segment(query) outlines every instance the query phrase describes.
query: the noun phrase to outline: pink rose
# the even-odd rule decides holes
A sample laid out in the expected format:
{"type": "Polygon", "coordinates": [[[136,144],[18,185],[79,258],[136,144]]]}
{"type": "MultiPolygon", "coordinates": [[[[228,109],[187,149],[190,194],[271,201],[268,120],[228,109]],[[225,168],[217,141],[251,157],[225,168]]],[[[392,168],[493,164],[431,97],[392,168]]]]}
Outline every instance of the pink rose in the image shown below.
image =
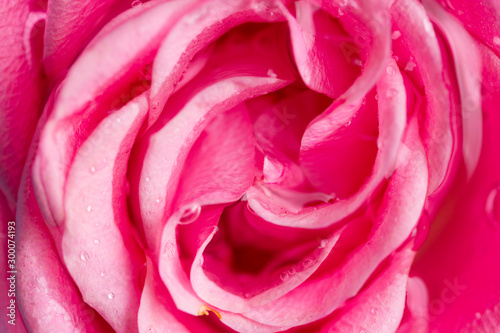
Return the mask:
{"type": "Polygon", "coordinates": [[[270,1],[261,0],[81,1],[7,0],[0,7],[2,45],[0,49],[0,136],[0,197],[5,273],[0,298],[7,315],[0,328],[9,332],[383,332],[493,332],[500,324],[499,254],[500,178],[499,114],[494,107],[500,102],[500,6],[493,0],[478,3],[464,0],[406,0],[270,1]]]}

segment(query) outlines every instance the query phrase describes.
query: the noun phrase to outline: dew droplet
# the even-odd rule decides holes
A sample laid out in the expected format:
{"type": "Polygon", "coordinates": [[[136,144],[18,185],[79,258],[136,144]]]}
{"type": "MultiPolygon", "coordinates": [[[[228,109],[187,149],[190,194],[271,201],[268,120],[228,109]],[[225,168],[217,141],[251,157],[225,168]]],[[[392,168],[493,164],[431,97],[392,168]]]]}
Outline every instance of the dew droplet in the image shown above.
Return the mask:
{"type": "Polygon", "coordinates": [[[136,7],[142,5],[142,2],[139,0],[136,0],[132,1],[131,5],[132,7],[136,7]]]}
{"type": "Polygon", "coordinates": [[[96,171],[95,165],[94,167],[93,165],[90,169],[90,172],[93,173],[96,171]]]}
{"type": "Polygon", "coordinates": [[[377,313],[377,309],[373,308],[370,310],[371,314],[376,315],[377,313]]]}
{"type": "Polygon", "coordinates": [[[164,248],[164,253],[168,255],[174,255],[175,251],[175,247],[173,243],[169,242],[167,242],[164,248]]]}
{"type": "Polygon", "coordinates": [[[320,241],[320,245],[319,248],[325,248],[328,243],[328,240],[327,239],[323,239],[320,241]]]}
{"type": "Polygon", "coordinates": [[[351,125],[352,121],[350,119],[346,124],[345,126],[347,127],[351,125]]]}
{"type": "Polygon", "coordinates": [[[401,32],[397,30],[393,32],[392,31],[391,38],[394,40],[398,39],[401,35],[401,32]]]}
{"type": "Polygon", "coordinates": [[[288,280],[289,276],[288,272],[284,272],[280,274],[280,278],[283,282],[284,281],[288,280]]]}
{"type": "Polygon", "coordinates": [[[160,203],[160,199],[156,199],[156,203],[160,203]]]}
{"type": "Polygon", "coordinates": [[[103,272],[101,272],[100,275],[102,277],[104,277],[105,273],[103,272]]]}
{"type": "Polygon", "coordinates": [[[302,264],[305,269],[312,267],[314,264],[314,263],[313,259],[309,258],[306,258],[303,262],[302,264]]]}
{"type": "Polygon", "coordinates": [[[267,71],[267,75],[272,78],[277,78],[277,74],[272,70],[274,69],[270,69],[267,71]]]}
{"type": "Polygon", "coordinates": [[[198,203],[193,203],[182,208],[181,211],[179,220],[179,224],[188,224],[194,222],[199,216],[201,212],[201,207],[198,203]]]}
{"type": "Polygon", "coordinates": [[[386,97],[389,99],[393,99],[398,93],[398,92],[395,88],[391,88],[389,89],[388,89],[386,93],[386,97]]]}
{"type": "Polygon", "coordinates": [[[80,259],[83,261],[87,261],[89,259],[89,255],[86,251],[82,251],[80,254],[80,259]]]}
{"type": "Polygon", "coordinates": [[[338,12],[338,14],[339,16],[343,16],[344,14],[344,13],[339,7],[338,12]]]}
{"type": "Polygon", "coordinates": [[[110,292],[110,293],[107,294],[108,299],[112,300],[113,299],[115,298],[115,294],[110,292]]]}
{"type": "Polygon", "coordinates": [[[97,245],[98,244],[101,242],[97,239],[94,239],[93,243],[97,245]]]}
{"type": "Polygon", "coordinates": [[[91,205],[88,205],[87,208],[87,212],[91,212],[92,208],[91,205]]]}
{"type": "Polygon", "coordinates": [[[396,74],[395,73],[395,71],[393,67],[389,66],[386,70],[387,74],[392,75],[396,74]]]}
{"type": "Polygon", "coordinates": [[[151,178],[147,177],[145,178],[146,182],[149,182],[151,180],[149,179],[151,178]]]}
{"type": "Polygon", "coordinates": [[[354,59],[353,62],[354,65],[361,67],[363,64],[361,60],[359,59],[354,59]]]}
{"type": "Polygon", "coordinates": [[[408,62],[405,68],[406,71],[413,71],[413,70],[416,66],[416,64],[411,60],[409,61],[408,62]]]}
{"type": "Polygon", "coordinates": [[[292,276],[296,274],[296,272],[295,267],[294,269],[293,267],[289,269],[288,272],[289,276],[292,276]]]}
{"type": "Polygon", "coordinates": [[[121,123],[121,118],[117,118],[116,122],[117,121],[119,123],[121,123]]]}
{"type": "Polygon", "coordinates": [[[490,191],[486,200],[485,210],[489,221],[496,227],[500,222],[500,185],[495,185],[490,191]]]}

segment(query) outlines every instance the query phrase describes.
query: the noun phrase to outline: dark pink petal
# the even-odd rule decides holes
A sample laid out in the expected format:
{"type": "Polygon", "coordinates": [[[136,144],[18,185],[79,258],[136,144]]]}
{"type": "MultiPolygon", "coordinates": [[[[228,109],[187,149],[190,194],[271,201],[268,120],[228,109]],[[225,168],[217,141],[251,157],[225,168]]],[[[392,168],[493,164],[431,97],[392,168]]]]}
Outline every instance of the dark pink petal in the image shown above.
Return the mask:
{"type": "Polygon", "coordinates": [[[153,109],[150,114],[150,123],[154,122],[162,110],[156,106],[164,105],[169,96],[177,89],[177,85],[194,56],[230,29],[240,24],[251,21],[273,21],[282,20],[282,16],[276,11],[269,12],[267,6],[253,6],[252,1],[234,0],[235,1],[213,0],[199,2],[195,9],[183,16],[178,23],[169,33],[163,41],[158,51],[153,67],[151,94],[153,109]]]}
{"type": "Polygon", "coordinates": [[[64,217],[62,197],[67,173],[76,150],[109,110],[124,105],[116,102],[136,77],[140,68],[149,62],[161,39],[189,3],[173,2],[159,3],[144,10],[137,15],[108,30],[90,43],[72,67],[56,94],[55,103],[49,119],[41,135],[40,147],[33,171],[34,182],[42,213],[49,224],[61,224],[64,217]],[[53,146],[60,146],[65,148],[54,150],[53,146]]]}
{"type": "Polygon", "coordinates": [[[62,254],[67,268],[82,293],[83,298],[104,317],[117,332],[130,332],[137,330],[137,314],[140,294],[139,271],[144,262],[143,256],[134,238],[131,223],[127,215],[126,200],[126,175],[128,156],[147,112],[147,102],[145,96],[140,96],[102,121],[83,144],[77,153],[68,174],[65,196],[65,215],[62,243],[62,254]]]}
{"type": "Polygon", "coordinates": [[[141,212],[146,238],[150,248],[154,253],[158,251],[160,240],[160,232],[164,222],[170,215],[172,211],[172,203],[179,181],[181,171],[190,150],[198,137],[210,120],[247,99],[279,89],[289,82],[269,77],[257,77],[244,76],[225,79],[207,87],[190,98],[175,115],[180,106],[174,104],[171,108],[171,112],[175,114],[163,127],[149,136],[147,150],[143,158],[144,162],[138,187],[141,212]]]}
{"type": "Polygon", "coordinates": [[[15,287],[17,281],[13,280],[10,272],[16,270],[15,265],[16,257],[12,258],[12,254],[15,254],[15,245],[19,238],[15,239],[16,231],[16,226],[14,216],[10,210],[4,195],[0,190],[0,219],[1,223],[0,240],[2,243],[0,253],[0,267],[4,268],[4,272],[0,276],[1,277],[0,284],[0,307],[6,310],[6,318],[0,322],[0,332],[26,333],[27,331],[20,313],[19,312],[19,298],[14,297],[14,291],[11,287],[13,284],[15,287]],[[12,305],[11,300],[15,301],[13,309],[14,315],[12,319],[10,316],[12,305]],[[8,322],[14,319],[15,326],[8,322]]]}
{"type": "MultiPolygon", "coordinates": [[[[412,120],[398,154],[398,166],[391,178],[383,200],[382,205],[374,218],[374,228],[367,239],[344,258],[334,271],[329,265],[327,269],[321,269],[307,281],[281,298],[264,306],[244,314],[248,318],[271,325],[294,326],[308,323],[324,317],[336,309],[349,298],[355,296],[377,266],[400,245],[409,236],[419,219],[427,193],[427,164],[418,133],[418,129],[415,118],[412,120]],[[300,309],[295,305],[300,303],[300,309]]],[[[343,242],[343,234],[340,235],[339,243],[343,242]]],[[[335,246],[330,256],[335,255],[335,246]]]]}
{"type": "Polygon", "coordinates": [[[417,0],[396,0],[391,7],[391,13],[395,23],[413,54],[424,84],[428,103],[423,128],[424,137],[423,141],[427,154],[429,166],[429,194],[433,193],[442,183],[448,171],[453,147],[453,140],[451,126],[451,118],[450,93],[445,81],[449,79],[443,69],[443,61],[439,44],[433,27],[422,5],[417,0]]]}
{"type": "Polygon", "coordinates": [[[41,110],[41,102],[44,92],[43,86],[44,82],[41,67],[41,51],[45,16],[44,12],[30,12],[29,1],[7,0],[2,2],[0,9],[0,35],[2,39],[0,46],[0,160],[0,189],[5,195],[10,209],[14,212],[17,192],[26,156],[41,110]]]}
{"type": "Polygon", "coordinates": [[[461,105],[461,114],[458,118],[463,134],[463,155],[465,162],[468,176],[470,177],[474,171],[478,161],[481,151],[482,129],[481,90],[480,84],[481,80],[481,62],[479,52],[475,46],[475,42],[459,21],[432,0],[430,1],[423,1],[424,6],[431,20],[438,26],[445,36],[453,55],[454,63],[460,95],[461,105]]]}
{"type": "Polygon", "coordinates": [[[446,9],[457,17],[471,34],[479,39],[489,47],[498,55],[500,54],[500,28],[498,25],[500,18],[500,5],[498,1],[494,0],[473,1],[463,0],[449,0],[440,2],[446,9]]]}
{"type": "Polygon", "coordinates": [[[500,153],[498,125],[500,121],[498,106],[500,102],[500,60],[494,52],[484,45],[480,45],[483,65],[483,87],[485,92],[482,103],[483,117],[483,137],[482,150],[476,170],[471,179],[467,182],[465,170],[461,170],[441,211],[431,226],[428,243],[422,247],[420,256],[416,258],[413,274],[421,277],[427,286],[429,293],[429,309],[430,331],[449,332],[457,331],[466,332],[495,332],[500,322],[500,291],[498,283],[500,279],[500,268],[498,264],[500,253],[500,153]]]}
{"type": "Polygon", "coordinates": [[[72,62],[94,32],[95,29],[103,25],[109,18],[109,14],[113,6],[120,1],[113,0],[104,0],[100,1],[84,0],[77,0],[73,1],[63,0],[49,0],[47,8],[47,23],[45,31],[43,56],[44,58],[44,68],[49,77],[53,81],[63,72],[69,68],[72,62]]]}
{"type": "Polygon", "coordinates": [[[415,252],[408,248],[404,249],[394,254],[389,260],[388,266],[364,289],[354,298],[348,301],[344,307],[337,313],[333,315],[333,317],[327,324],[322,327],[321,332],[337,333],[350,332],[395,332],[398,327],[404,312],[405,305],[406,287],[408,279],[408,272],[415,256],[415,252]]]}
{"type": "Polygon", "coordinates": [[[285,6],[281,6],[283,12],[288,21],[290,29],[292,45],[296,64],[303,80],[310,89],[324,94],[332,98],[336,98],[346,91],[360,73],[360,69],[350,61],[342,47],[348,42],[354,40],[343,29],[339,22],[333,19],[327,12],[320,10],[308,1],[299,1],[295,3],[296,18],[291,14],[285,6]]]}
{"type": "MultiPolygon", "coordinates": [[[[378,152],[374,162],[372,174],[368,180],[354,196],[334,203],[316,207],[305,208],[293,214],[283,211],[275,198],[270,198],[255,186],[250,189],[247,194],[249,205],[258,215],[269,221],[280,225],[309,228],[321,228],[336,223],[355,211],[365,202],[382,180],[390,176],[396,166],[396,155],[398,151],[406,122],[406,94],[401,75],[394,62],[390,61],[384,73],[377,84],[378,100],[379,131],[377,144],[378,152]]],[[[329,134],[333,131],[332,135],[346,124],[352,116],[356,115],[354,106],[343,104],[338,106],[334,103],[331,107],[335,112],[318,120],[316,127],[318,130],[314,136],[302,138],[302,156],[306,161],[310,161],[309,166],[312,173],[315,158],[326,158],[321,156],[322,151],[317,152],[317,148],[324,144],[322,140],[329,140],[329,134]]],[[[338,175],[329,175],[325,169],[324,177],[330,177],[334,178],[338,175]]]]}

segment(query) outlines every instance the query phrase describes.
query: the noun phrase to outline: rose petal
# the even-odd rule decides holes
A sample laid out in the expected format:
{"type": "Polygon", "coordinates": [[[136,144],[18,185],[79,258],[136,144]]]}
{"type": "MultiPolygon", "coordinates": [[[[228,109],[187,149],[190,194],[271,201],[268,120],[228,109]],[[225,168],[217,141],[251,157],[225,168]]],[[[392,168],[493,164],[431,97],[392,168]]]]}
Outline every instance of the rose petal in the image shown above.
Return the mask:
{"type": "Polygon", "coordinates": [[[85,301],[92,305],[110,324],[118,332],[128,332],[136,330],[137,311],[139,306],[139,294],[138,275],[144,259],[140,250],[134,239],[132,228],[126,212],[126,165],[130,151],[147,112],[147,102],[145,96],[140,96],[102,121],[82,146],[75,157],[68,175],[65,197],[65,219],[62,243],[62,253],[66,266],[79,288],[85,301]]]}
{"type": "Polygon", "coordinates": [[[433,193],[442,183],[448,171],[453,147],[453,141],[450,117],[451,118],[450,93],[445,84],[445,75],[440,47],[432,24],[428,18],[422,5],[414,0],[396,0],[392,5],[390,10],[395,23],[412,51],[423,81],[428,99],[428,105],[423,128],[424,132],[424,147],[426,148],[429,166],[429,194],[433,193]]]}
{"type": "Polygon", "coordinates": [[[424,282],[419,277],[409,277],[407,285],[407,297],[406,302],[407,304],[406,311],[401,324],[396,333],[427,333],[429,330],[429,317],[428,304],[429,302],[427,289],[424,282]]]}
{"type": "Polygon", "coordinates": [[[462,125],[463,137],[463,152],[468,178],[472,175],[477,164],[481,150],[482,128],[481,93],[480,89],[481,75],[481,65],[479,53],[474,44],[475,42],[458,20],[449,14],[441,7],[433,1],[425,0],[423,4],[430,18],[443,32],[450,47],[453,56],[461,100],[461,116],[459,125],[462,125]]]}
{"type": "MultiPolygon", "coordinates": [[[[176,115],[158,130],[145,139],[148,143],[147,150],[143,158],[144,162],[138,187],[139,198],[143,224],[147,241],[153,253],[157,252],[160,244],[160,232],[164,222],[170,215],[172,211],[172,202],[180,177],[181,169],[189,152],[195,141],[209,121],[219,114],[237,105],[246,99],[281,88],[289,82],[267,77],[235,77],[220,81],[195,94],[185,105],[180,107],[174,103],[170,108],[171,113],[176,115]]],[[[180,98],[181,104],[184,99],[180,98]]],[[[158,127],[162,125],[160,121],[158,127]]]]}
{"type": "Polygon", "coordinates": [[[500,121],[500,115],[498,111],[500,91],[498,83],[500,79],[500,60],[492,50],[483,45],[479,47],[483,64],[483,85],[488,93],[483,96],[483,135],[482,152],[475,172],[469,182],[465,178],[465,170],[461,170],[442,209],[431,226],[429,240],[420,251],[421,255],[417,257],[412,272],[423,279],[429,291],[429,309],[430,331],[494,332],[498,327],[500,308],[500,291],[497,283],[500,278],[500,269],[497,264],[500,253],[500,233],[498,228],[500,219],[500,172],[500,153],[498,125],[500,121]]]}
{"type": "MultiPolygon", "coordinates": [[[[384,198],[383,204],[375,218],[376,224],[367,241],[353,251],[335,271],[330,268],[311,278],[278,300],[244,315],[253,320],[271,325],[294,326],[308,323],[321,318],[332,312],[346,300],[356,294],[376,267],[407,238],[419,219],[427,193],[427,166],[424,153],[420,142],[416,120],[413,119],[398,154],[399,165],[390,180],[384,198]],[[301,304],[300,308],[296,308],[296,304],[301,304]],[[352,278],[345,279],[346,275],[352,278]]],[[[343,240],[341,235],[339,243],[343,240]]]]}
{"type": "MultiPolygon", "coordinates": [[[[251,21],[276,21],[281,19],[281,15],[276,14],[251,8],[252,2],[239,0],[235,1],[215,0],[211,1],[204,1],[198,4],[196,9],[186,14],[170,32],[163,41],[154,62],[151,92],[152,106],[164,105],[169,96],[175,91],[177,84],[187,67],[191,59],[200,51],[230,29],[239,24],[251,21]]],[[[162,109],[152,109],[150,115],[150,122],[153,123],[159,115],[162,109]]]]}
{"type": "MultiPolygon", "coordinates": [[[[306,208],[296,214],[286,214],[273,202],[275,198],[269,198],[256,187],[250,188],[247,194],[249,206],[260,216],[268,221],[279,225],[309,228],[321,228],[336,223],[355,211],[364,203],[383,179],[390,176],[395,167],[396,156],[406,122],[406,93],[400,73],[393,61],[390,61],[386,72],[382,76],[377,86],[379,98],[379,124],[378,153],[375,159],[372,175],[358,193],[352,197],[335,203],[312,208],[306,208]]],[[[310,142],[311,150],[321,141],[322,136],[313,136],[311,140],[303,138],[303,145],[310,142]]],[[[331,117],[326,116],[322,128],[328,132],[337,127],[329,126],[331,117]]],[[[353,107],[343,104],[336,110],[339,114],[343,114],[342,109],[347,108],[346,113],[352,115],[351,111],[353,107]]],[[[341,120],[348,120],[339,116],[341,120]]],[[[331,108],[336,108],[334,103],[331,108]]],[[[309,152],[314,154],[314,149],[309,152]]]]}
{"type": "Polygon", "coordinates": [[[41,12],[30,12],[29,1],[17,1],[9,0],[3,2],[0,11],[0,35],[3,41],[0,46],[0,74],[1,78],[0,83],[0,141],[0,189],[5,195],[11,210],[15,211],[15,202],[25,160],[41,109],[41,100],[43,96],[43,87],[44,81],[41,69],[41,43],[43,38],[44,20],[45,14],[41,12]]]}
{"type": "Polygon", "coordinates": [[[412,263],[415,252],[407,248],[394,254],[390,261],[387,268],[381,273],[363,290],[353,299],[347,302],[344,308],[334,315],[334,319],[329,320],[327,324],[322,327],[321,332],[348,332],[352,331],[361,332],[395,332],[398,327],[403,315],[406,292],[406,286],[408,278],[408,272],[412,263]]]}
{"type": "Polygon", "coordinates": [[[332,98],[336,98],[346,91],[360,73],[359,67],[355,66],[345,54],[342,47],[346,41],[352,40],[335,20],[325,12],[317,9],[310,2],[304,1],[295,2],[296,18],[292,15],[284,5],[280,6],[288,22],[290,29],[292,45],[296,63],[303,80],[310,89],[324,94],[332,98]]]}

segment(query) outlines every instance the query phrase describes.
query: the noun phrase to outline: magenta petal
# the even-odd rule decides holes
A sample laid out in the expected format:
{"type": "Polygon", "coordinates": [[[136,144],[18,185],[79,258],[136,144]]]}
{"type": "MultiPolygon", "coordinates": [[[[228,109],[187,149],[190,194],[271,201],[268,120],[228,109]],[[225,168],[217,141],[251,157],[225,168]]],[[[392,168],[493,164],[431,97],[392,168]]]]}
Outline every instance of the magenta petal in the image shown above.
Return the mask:
{"type": "Polygon", "coordinates": [[[347,41],[352,41],[339,24],[327,13],[320,10],[307,1],[299,1],[295,3],[296,17],[292,16],[285,6],[281,6],[290,28],[292,45],[296,64],[303,80],[310,89],[324,94],[332,98],[336,98],[346,91],[360,73],[359,67],[351,63],[343,48],[347,41]]]}
{"type": "Polygon", "coordinates": [[[175,116],[171,119],[158,131],[150,135],[147,150],[144,157],[144,162],[139,183],[139,199],[141,212],[146,238],[150,247],[154,252],[158,251],[160,231],[163,226],[163,221],[171,215],[174,196],[179,182],[181,169],[195,141],[212,118],[250,98],[279,89],[289,82],[267,77],[233,77],[216,83],[199,92],[189,100],[175,116]]]}
{"type": "MultiPolygon", "coordinates": [[[[264,306],[244,314],[248,318],[271,325],[295,326],[308,323],[324,317],[336,309],[345,301],[356,294],[378,265],[399,246],[406,240],[418,221],[425,201],[427,190],[427,165],[425,155],[418,135],[417,120],[413,119],[398,154],[398,166],[390,180],[379,215],[375,217],[375,228],[370,234],[369,239],[347,257],[340,267],[332,271],[330,269],[315,278],[314,276],[281,298],[264,306]],[[301,304],[301,308],[297,309],[296,304],[301,304]]],[[[336,253],[334,247],[332,254],[336,253]]]]}
{"type": "Polygon", "coordinates": [[[332,320],[322,327],[321,332],[337,333],[350,332],[395,332],[398,327],[402,317],[405,306],[406,288],[408,277],[408,272],[412,263],[415,253],[410,249],[406,248],[398,252],[396,252],[390,260],[387,268],[381,273],[364,289],[354,298],[348,301],[345,306],[338,313],[334,315],[332,320]]]}
{"type": "Polygon", "coordinates": [[[0,46],[0,160],[0,189],[5,195],[10,208],[14,211],[17,192],[27,152],[42,108],[41,101],[44,91],[41,64],[41,46],[43,35],[45,12],[30,12],[29,1],[21,1],[5,0],[0,7],[0,35],[2,39],[0,46]]]}
{"type": "Polygon", "coordinates": [[[47,8],[47,22],[44,39],[44,68],[49,77],[52,81],[68,68],[87,41],[98,27],[103,25],[106,21],[110,19],[109,14],[113,6],[120,1],[114,0],[104,0],[100,1],[84,0],[69,1],[65,0],[49,0],[47,8]]]}
{"type": "Polygon", "coordinates": [[[464,332],[496,332],[500,319],[500,291],[498,282],[500,278],[500,267],[497,262],[500,255],[500,153],[498,124],[500,123],[500,114],[498,110],[500,91],[498,84],[500,80],[500,60],[492,50],[482,44],[480,51],[483,56],[483,84],[490,92],[484,95],[482,106],[484,115],[483,122],[483,138],[482,151],[476,170],[471,179],[467,182],[464,170],[454,184],[440,214],[431,226],[428,243],[422,247],[420,256],[416,258],[413,273],[421,278],[425,283],[429,292],[429,313],[430,331],[449,332],[457,331],[464,332]]]}
{"type": "Polygon", "coordinates": [[[463,137],[463,155],[468,176],[470,177],[474,171],[478,161],[481,151],[482,129],[481,90],[481,63],[479,51],[475,46],[475,42],[458,20],[448,13],[440,6],[436,2],[427,0],[422,2],[431,20],[436,23],[444,34],[452,52],[457,78],[461,102],[461,117],[458,118],[458,125],[462,125],[463,137]]]}
{"type": "Polygon", "coordinates": [[[396,0],[391,7],[391,13],[397,27],[401,32],[413,54],[424,84],[428,102],[425,119],[423,143],[427,153],[429,166],[429,194],[433,193],[442,183],[448,171],[453,147],[453,141],[451,123],[450,93],[445,83],[445,75],[442,55],[434,29],[422,5],[417,0],[396,0]]]}
{"type": "Polygon", "coordinates": [[[102,121],[82,146],[76,155],[68,175],[65,197],[65,210],[64,231],[62,239],[62,252],[65,264],[82,293],[83,298],[103,316],[117,332],[130,332],[136,329],[136,315],[139,305],[139,271],[145,260],[134,238],[131,223],[128,218],[125,198],[126,165],[130,151],[147,112],[147,102],[145,96],[140,96],[102,121]]]}

